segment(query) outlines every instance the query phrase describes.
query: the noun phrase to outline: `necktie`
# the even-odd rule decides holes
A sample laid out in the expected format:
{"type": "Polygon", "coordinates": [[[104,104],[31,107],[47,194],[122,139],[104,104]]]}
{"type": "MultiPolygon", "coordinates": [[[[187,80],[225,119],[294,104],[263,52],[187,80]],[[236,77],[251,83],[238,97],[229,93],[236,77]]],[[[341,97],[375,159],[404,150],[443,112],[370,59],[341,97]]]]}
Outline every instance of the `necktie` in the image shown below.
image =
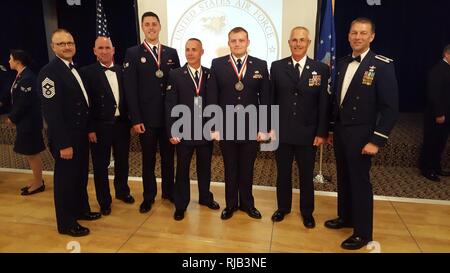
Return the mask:
{"type": "Polygon", "coordinates": [[[102,67],[103,71],[107,71],[108,70],[114,72],[116,72],[116,68],[113,66],[108,68],[103,66],[102,67]]]}
{"type": "Polygon", "coordinates": [[[300,65],[298,62],[295,66],[296,71],[298,74],[299,79],[301,75],[300,69],[300,65]]]}
{"type": "Polygon", "coordinates": [[[360,55],[356,57],[351,57],[349,60],[349,62],[358,61],[356,62],[361,62],[361,55],[360,55]]]}
{"type": "Polygon", "coordinates": [[[240,59],[237,60],[237,66],[238,72],[239,74],[242,67],[242,60],[240,59]]]}
{"type": "Polygon", "coordinates": [[[195,71],[195,75],[194,79],[198,87],[199,81],[199,74],[198,70],[195,71]]]}
{"type": "Polygon", "coordinates": [[[156,57],[157,59],[158,57],[158,50],[157,46],[153,46],[153,52],[156,57]]]}
{"type": "Polygon", "coordinates": [[[76,68],[74,64],[73,63],[69,63],[69,67],[71,70],[76,68]]]}

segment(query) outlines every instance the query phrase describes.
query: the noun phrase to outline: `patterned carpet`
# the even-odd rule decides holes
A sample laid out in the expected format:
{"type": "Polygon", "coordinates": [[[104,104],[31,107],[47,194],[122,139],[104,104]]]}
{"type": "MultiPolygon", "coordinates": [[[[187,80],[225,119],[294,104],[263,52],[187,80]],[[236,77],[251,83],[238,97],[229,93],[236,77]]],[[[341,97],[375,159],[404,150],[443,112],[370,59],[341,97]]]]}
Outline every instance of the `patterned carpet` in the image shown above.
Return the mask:
{"type": "MultiPolygon", "coordinates": [[[[377,195],[416,198],[450,200],[450,177],[445,177],[438,183],[429,181],[421,176],[417,166],[422,136],[422,114],[402,114],[396,127],[392,132],[389,143],[373,161],[373,166],[371,174],[374,193],[377,195]]],[[[15,134],[14,129],[6,127],[4,124],[0,124],[0,167],[25,169],[29,168],[25,158],[12,152],[12,142],[15,134]]],[[[263,152],[258,154],[254,172],[254,185],[275,186],[276,182],[276,166],[273,152],[263,152]]],[[[323,174],[332,181],[323,184],[315,183],[315,189],[322,191],[336,191],[336,173],[332,148],[327,145],[324,150],[323,174]]],[[[130,151],[130,176],[141,176],[141,158],[139,141],[134,136],[130,151]]],[[[222,182],[224,178],[223,163],[218,145],[215,145],[212,163],[212,180],[222,182]]],[[[53,160],[47,149],[42,153],[45,170],[53,170],[53,160]]],[[[447,145],[443,163],[445,169],[450,169],[450,145],[447,145]]],[[[295,189],[299,186],[297,169],[293,168],[293,182],[295,189]]],[[[196,179],[195,160],[192,160],[191,175],[192,179],[196,179]]],[[[158,177],[160,174],[159,155],[156,170],[158,177]]],[[[316,164],[316,171],[318,171],[318,164],[316,164]]]]}

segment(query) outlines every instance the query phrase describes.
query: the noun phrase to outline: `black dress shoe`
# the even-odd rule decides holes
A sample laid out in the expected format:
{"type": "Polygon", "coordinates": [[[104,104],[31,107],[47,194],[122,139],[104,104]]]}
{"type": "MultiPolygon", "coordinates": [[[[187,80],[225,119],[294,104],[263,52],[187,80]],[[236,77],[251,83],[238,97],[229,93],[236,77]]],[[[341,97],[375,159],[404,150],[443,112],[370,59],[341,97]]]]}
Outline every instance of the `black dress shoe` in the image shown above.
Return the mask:
{"type": "Polygon", "coordinates": [[[261,213],[254,207],[250,208],[246,210],[243,210],[251,217],[257,219],[261,219],[262,217],[261,213]]]}
{"type": "Polygon", "coordinates": [[[450,171],[448,171],[442,170],[438,172],[438,175],[447,177],[450,176],[450,171]]]}
{"type": "Polygon", "coordinates": [[[91,221],[96,220],[100,218],[101,218],[101,213],[97,212],[90,212],[86,213],[82,215],[77,219],[80,220],[84,220],[91,221]]]}
{"type": "Polygon", "coordinates": [[[174,203],[174,198],[173,197],[169,195],[163,194],[162,197],[162,199],[164,199],[168,200],[172,203],[174,203]]]}
{"type": "Polygon", "coordinates": [[[315,220],[313,216],[312,215],[308,215],[304,216],[302,214],[303,222],[303,223],[306,228],[310,228],[311,229],[315,227],[315,220]]]}
{"type": "Polygon", "coordinates": [[[140,213],[146,213],[151,210],[152,206],[152,205],[154,202],[154,200],[144,200],[141,204],[139,209],[140,213]]]}
{"type": "Polygon", "coordinates": [[[211,209],[213,210],[217,210],[220,209],[220,205],[215,201],[214,200],[208,203],[199,202],[200,205],[202,205],[206,206],[211,209]]]}
{"type": "Polygon", "coordinates": [[[77,223],[75,226],[69,229],[65,230],[61,230],[57,231],[61,234],[64,234],[69,235],[75,237],[80,237],[88,235],[90,232],[91,231],[87,228],[82,226],[77,223]]]}
{"type": "Polygon", "coordinates": [[[105,216],[108,215],[112,214],[111,213],[111,207],[106,207],[108,208],[102,208],[100,209],[100,213],[105,216]]]}
{"type": "Polygon", "coordinates": [[[232,217],[234,212],[238,209],[234,208],[230,208],[226,207],[222,212],[221,215],[221,219],[224,220],[228,219],[232,217]]]}
{"type": "MultiPolygon", "coordinates": [[[[30,188],[30,186],[27,186],[23,187],[19,190],[21,190],[21,192],[26,191],[30,188]]],[[[45,184],[43,179],[42,181],[42,185],[44,185],[45,184]]]]}
{"type": "Polygon", "coordinates": [[[271,218],[273,222],[279,222],[283,220],[284,220],[285,215],[289,213],[290,212],[286,212],[282,210],[276,210],[272,216],[271,218]]]}
{"type": "Polygon", "coordinates": [[[335,229],[348,228],[352,227],[352,225],[348,223],[347,223],[341,218],[337,218],[335,219],[329,220],[325,222],[324,226],[331,229],[335,229]]]}
{"type": "Polygon", "coordinates": [[[352,235],[344,241],[342,242],[341,247],[348,250],[356,250],[361,248],[367,245],[371,240],[368,240],[363,238],[359,236],[352,235]]]}
{"type": "Polygon", "coordinates": [[[185,210],[181,210],[177,209],[176,210],[174,214],[174,218],[176,221],[180,221],[185,218],[184,217],[185,210]]]}
{"type": "Polygon", "coordinates": [[[21,195],[26,196],[26,195],[30,195],[42,192],[45,190],[45,186],[43,183],[40,187],[35,189],[36,190],[30,191],[29,192],[29,188],[26,189],[21,192],[21,195]]]}
{"type": "Polygon", "coordinates": [[[133,204],[135,202],[135,198],[134,200],[133,196],[129,195],[127,195],[123,197],[116,197],[116,199],[123,201],[125,203],[129,204],[133,204]]]}
{"type": "Polygon", "coordinates": [[[440,179],[437,173],[433,171],[425,171],[421,173],[423,174],[422,175],[429,180],[436,182],[440,182],[440,179]]]}

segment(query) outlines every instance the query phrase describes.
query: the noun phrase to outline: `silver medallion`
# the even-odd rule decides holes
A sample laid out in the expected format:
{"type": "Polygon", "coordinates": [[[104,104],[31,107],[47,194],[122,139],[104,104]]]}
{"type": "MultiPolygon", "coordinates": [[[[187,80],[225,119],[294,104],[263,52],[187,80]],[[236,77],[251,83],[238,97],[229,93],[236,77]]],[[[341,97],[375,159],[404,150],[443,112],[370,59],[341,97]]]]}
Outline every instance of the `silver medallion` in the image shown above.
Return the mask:
{"type": "Polygon", "coordinates": [[[244,88],[244,83],[243,85],[242,81],[238,81],[235,85],[235,89],[238,91],[242,91],[244,88]]]}
{"type": "Polygon", "coordinates": [[[162,78],[164,75],[163,71],[159,69],[155,72],[156,77],[158,78],[162,78]]]}

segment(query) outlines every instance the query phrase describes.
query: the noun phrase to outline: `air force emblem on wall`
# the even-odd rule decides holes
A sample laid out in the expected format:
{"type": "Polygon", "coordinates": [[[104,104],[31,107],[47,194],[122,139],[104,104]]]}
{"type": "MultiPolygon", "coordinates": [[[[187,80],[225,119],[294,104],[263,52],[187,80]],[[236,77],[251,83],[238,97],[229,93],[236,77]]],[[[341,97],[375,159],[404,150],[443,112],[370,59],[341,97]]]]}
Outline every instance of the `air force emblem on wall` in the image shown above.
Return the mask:
{"type": "Polygon", "coordinates": [[[42,81],[42,88],[43,96],[48,99],[52,98],[55,94],[55,86],[53,81],[47,77],[42,81]]]}

